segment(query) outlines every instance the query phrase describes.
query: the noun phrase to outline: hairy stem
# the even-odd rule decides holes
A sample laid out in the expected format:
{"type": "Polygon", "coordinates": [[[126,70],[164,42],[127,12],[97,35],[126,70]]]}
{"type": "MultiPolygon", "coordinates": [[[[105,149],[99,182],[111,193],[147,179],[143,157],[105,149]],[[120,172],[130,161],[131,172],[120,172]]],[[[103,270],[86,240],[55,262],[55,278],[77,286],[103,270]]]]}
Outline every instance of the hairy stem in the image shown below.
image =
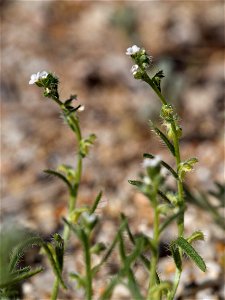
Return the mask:
{"type": "MultiPolygon", "coordinates": [[[[177,179],[178,199],[178,203],[181,213],[178,217],[177,221],[178,231],[178,235],[179,237],[183,236],[184,230],[184,205],[185,207],[184,198],[184,192],[183,185],[179,178],[177,179]]],[[[172,125],[173,135],[173,139],[175,151],[176,161],[177,173],[178,171],[178,167],[181,161],[180,155],[179,142],[179,138],[178,138],[175,124],[174,122],[170,125],[172,125]]],[[[175,274],[172,292],[169,295],[169,300],[173,300],[175,296],[180,280],[181,274],[182,271],[177,268],[176,267],[176,272],[175,274]]],[[[182,257],[182,251],[180,248],[179,252],[181,257],[182,257]]]]}
{"type": "MultiPolygon", "coordinates": [[[[80,153],[80,147],[79,149],[78,158],[77,162],[76,173],[76,179],[71,192],[70,193],[69,202],[68,215],[69,217],[76,207],[77,198],[82,172],[82,157],[80,153]]],[[[75,133],[77,141],[77,144],[80,145],[80,142],[82,138],[81,132],[78,119],[72,115],[70,115],[66,117],[67,122],[70,127],[75,133]]],[[[52,292],[51,300],[56,300],[57,298],[59,287],[59,281],[56,277],[55,279],[52,292]]],[[[71,231],[69,226],[65,224],[63,232],[64,246],[66,248],[69,238],[70,234],[70,230],[71,231]]],[[[65,108],[61,107],[62,109],[65,114],[65,108]]]]}
{"type": "Polygon", "coordinates": [[[58,293],[59,287],[59,280],[56,278],[55,278],[52,291],[51,296],[51,300],[57,300],[58,293]]]}
{"type": "MultiPolygon", "coordinates": [[[[151,292],[151,288],[157,284],[158,284],[158,281],[156,276],[157,272],[158,255],[159,239],[160,232],[159,231],[159,213],[157,209],[157,205],[156,200],[158,199],[155,199],[154,210],[154,221],[153,228],[154,226],[153,238],[153,242],[152,240],[155,249],[152,253],[150,269],[150,275],[149,286],[148,291],[147,300],[151,300],[152,299],[151,292]]],[[[158,298],[154,300],[158,300],[160,298],[158,298]]]]}
{"type": "MultiPolygon", "coordinates": [[[[181,212],[178,217],[177,221],[178,231],[178,235],[179,237],[183,236],[184,230],[184,210],[185,206],[184,199],[184,190],[183,185],[179,178],[177,179],[178,201],[178,205],[181,212]]],[[[175,151],[176,163],[177,170],[178,172],[178,167],[181,161],[180,152],[179,142],[179,138],[177,133],[175,120],[173,120],[171,124],[173,133],[173,142],[175,151]]],[[[168,103],[147,73],[145,73],[142,79],[151,86],[151,87],[158,96],[159,97],[162,104],[168,104],[168,103]]],[[[181,275],[181,271],[177,268],[176,270],[173,287],[172,291],[170,294],[168,299],[170,300],[174,299],[179,283],[181,275]]],[[[152,259],[151,263],[155,264],[155,259],[153,256],[153,261],[152,259]]],[[[180,250],[179,252],[181,257],[182,255],[182,251],[180,250]]]]}

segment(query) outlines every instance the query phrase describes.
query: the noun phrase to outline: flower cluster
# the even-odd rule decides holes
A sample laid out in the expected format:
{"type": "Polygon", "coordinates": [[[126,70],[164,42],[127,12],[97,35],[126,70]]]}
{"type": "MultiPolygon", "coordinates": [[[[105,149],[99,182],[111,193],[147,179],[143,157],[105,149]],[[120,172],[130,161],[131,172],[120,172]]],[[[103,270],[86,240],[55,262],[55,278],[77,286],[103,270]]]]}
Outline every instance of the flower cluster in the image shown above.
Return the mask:
{"type": "Polygon", "coordinates": [[[32,74],[30,79],[29,84],[35,84],[39,87],[43,87],[44,89],[44,96],[56,100],[58,99],[58,78],[54,75],[45,71],[42,71],[35,74],[32,74]]]}
{"type": "Polygon", "coordinates": [[[136,45],[132,45],[134,46],[127,48],[126,55],[127,55],[131,56],[135,63],[132,67],[131,70],[132,73],[135,79],[141,79],[143,74],[144,74],[149,67],[152,61],[152,57],[146,54],[146,52],[144,48],[141,48],[136,45]]]}
{"type": "Polygon", "coordinates": [[[47,78],[48,74],[48,72],[44,71],[40,72],[36,73],[38,74],[33,74],[32,73],[31,78],[29,82],[30,85],[38,82],[43,79],[47,78]]]}

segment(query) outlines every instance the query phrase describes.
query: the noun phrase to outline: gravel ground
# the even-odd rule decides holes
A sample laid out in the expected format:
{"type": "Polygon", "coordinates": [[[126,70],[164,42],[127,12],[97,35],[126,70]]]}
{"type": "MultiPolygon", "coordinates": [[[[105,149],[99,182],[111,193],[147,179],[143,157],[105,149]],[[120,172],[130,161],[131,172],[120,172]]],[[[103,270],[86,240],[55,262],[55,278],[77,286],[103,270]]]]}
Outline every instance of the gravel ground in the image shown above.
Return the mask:
{"type": "MultiPolygon", "coordinates": [[[[41,170],[48,168],[55,168],[62,163],[74,164],[76,147],[73,137],[60,118],[56,107],[40,95],[40,90],[28,84],[30,74],[43,70],[53,71],[59,77],[61,98],[65,99],[72,93],[78,94],[79,103],[85,104],[85,111],[79,114],[84,135],[93,132],[97,134],[98,139],[85,163],[78,205],[90,204],[100,189],[105,190],[99,213],[102,219],[97,239],[110,243],[118,226],[119,215],[122,210],[128,217],[132,230],[138,232],[152,233],[152,213],[145,198],[127,183],[128,179],[137,178],[141,168],[142,153],[147,152],[161,155],[163,159],[172,162],[165,149],[152,134],[147,124],[149,119],[158,120],[159,105],[154,96],[145,84],[133,79],[130,72],[131,60],[124,54],[127,47],[134,44],[144,46],[154,58],[154,69],[163,68],[166,75],[163,86],[164,93],[176,105],[183,126],[182,153],[183,158],[194,156],[199,157],[199,164],[187,180],[193,190],[207,190],[214,187],[214,181],[224,182],[224,28],[224,4],[220,1],[126,1],[1,1],[2,34],[1,72],[2,102],[1,142],[2,148],[1,214],[2,222],[21,223],[36,230],[46,237],[61,229],[61,217],[66,213],[67,199],[66,189],[59,182],[46,177],[41,170]]],[[[191,300],[198,299],[225,299],[223,283],[225,248],[223,232],[208,213],[191,204],[186,217],[187,235],[200,228],[205,234],[207,242],[197,245],[207,262],[208,272],[202,275],[188,260],[181,282],[179,299],[191,300]]],[[[23,298],[29,300],[49,299],[53,280],[53,276],[45,259],[41,259],[47,270],[23,284],[23,298]]],[[[81,250],[74,239],[66,257],[65,272],[82,269],[81,250]]],[[[118,260],[115,253],[95,282],[95,300],[104,287],[107,274],[113,275],[118,267],[118,260]]],[[[160,259],[159,272],[169,279],[174,275],[174,267],[170,258],[166,256],[160,259]]],[[[60,294],[60,299],[70,299],[83,300],[83,295],[71,281],[70,292],[60,294]]],[[[113,295],[114,300],[133,299],[123,286],[118,285],[113,295]]],[[[137,265],[135,275],[145,288],[147,279],[142,267],[137,265]]],[[[172,226],[163,238],[165,244],[177,234],[172,226]]]]}

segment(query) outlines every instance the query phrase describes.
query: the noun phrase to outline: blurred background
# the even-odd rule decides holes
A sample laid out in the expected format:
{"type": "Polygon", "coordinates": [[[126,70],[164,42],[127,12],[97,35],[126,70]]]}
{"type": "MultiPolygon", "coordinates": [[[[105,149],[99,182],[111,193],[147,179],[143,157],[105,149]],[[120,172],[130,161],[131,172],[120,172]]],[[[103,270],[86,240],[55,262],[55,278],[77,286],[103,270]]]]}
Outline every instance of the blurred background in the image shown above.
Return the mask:
{"type": "MultiPolygon", "coordinates": [[[[153,56],[152,72],[163,69],[166,76],[163,80],[162,91],[169,101],[175,105],[180,116],[183,127],[183,137],[181,143],[183,159],[196,156],[199,160],[196,170],[188,176],[187,181],[193,190],[203,191],[215,188],[214,181],[224,183],[224,1],[6,1],[1,1],[2,36],[1,57],[1,98],[2,102],[1,141],[2,150],[1,164],[2,168],[1,213],[2,221],[20,223],[33,228],[45,236],[49,236],[57,230],[61,230],[61,217],[66,214],[67,194],[63,184],[55,179],[46,177],[42,170],[48,168],[55,168],[62,163],[74,165],[76,161],[76,147],[72,134],[60,118],[56,105],[41,95],[41,90],[28,84],[31,74],[44,70],[55,73],[59,77],[61,99],[66,99],[72,94],[77,94],[79,103],[85,105],[85,111],[80,113],[80,119],[84,134],[96,133],[98,139],[85,163],[79,199],[79,205],[91,204],[99,190],[103,189],[104,195],[99,214],[105,221],[101,239],[110,240],[119,221],[119,215],[122,210],[128,217],[134,232],[151,230],[152,216],[147,200],[128,184],[127,180],[137,178],[141,170],[142,153],[146,152],[161,155],[169,164],[173,162],[167,151],[150,130],[148,120],[160,122],[158,115],[161,104],[146,84],[134,79],[130,71],[132,64],[131,58],[125,55],[126,49],[134,44],[144,47],[149,54],[153,56]]],[[[214,281],[220,278],[223,266],[218,256],[219,251],[224,254],[223,232],[208,212],[195,205],[191,205],[186,218],[187,234],[201,228],[208,238],[206,256],[211,262],[214,281]]],[[[32,280],[24,293],[26,299],[47,299],[52,283],[52,274],[45,272],[32,280]]],[[[222,299],[220,285],[214,289],[207,288],[212,299],[222,299]]],[[[185,283],[198,280],[186,274],[185,283]]],[[[63,295],[64,299],[75,299],[68,293],[63,295]]],[[[167,237],[171,238],[177,234],[173,229],[167,237]]],[[[131,299],[119,294],[116,299],[131,299]]],[[[209,279],[207,274],[200,277],[203,281],[209,279]]],[[[172,263],[165,259],[165,264],[172,263]]],[[[72,262],[75,269],[77,262],[72,262]]]]}

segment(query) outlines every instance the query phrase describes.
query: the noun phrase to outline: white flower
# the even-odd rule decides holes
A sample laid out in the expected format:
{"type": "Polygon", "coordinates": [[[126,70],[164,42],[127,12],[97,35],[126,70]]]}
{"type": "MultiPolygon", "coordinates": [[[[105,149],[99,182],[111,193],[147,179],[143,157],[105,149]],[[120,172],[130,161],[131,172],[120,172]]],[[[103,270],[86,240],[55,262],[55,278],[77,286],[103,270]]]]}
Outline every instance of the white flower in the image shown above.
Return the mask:
{"type": "Polygon", "coordinates": [[[78,111],[82,112],[83,111],[85,110],[85,106],[83,105],[81,105],[78,109],[78,111]]]}
{"type": "Polygon", "coordinates": [[[47,78],[48,74],[46,71],[41,71],[43,72],[39,72],[36,74],[32,74],[31,76],[31,80],[30,78],[29,84],[33,84],[40,80],[41,79],[47,78]]]}
{"type": "Polygon", "coordinates": [[[131,55],[135,54],[140,51],[140,47],[139,47],[135,45],[134,45],[131,47],[127,48],[126,55],[131,55]]]}
{"type": "Polygon", "coordinates": [[[149,177],[145,176],[143,179],[144,184],[149,185],[151,184],[151,179],[149,177]]]}
{"type": "Polygon", "coordinates": [[[85,212],[81,214],[83,215],[82,216],[87,223],[90,224],[96,221],[96,216],[93,214],[90,215],[89,213],[85,212]]]}
{"type": "Polygon", "coordinates": [[[143,167],[146,168],[150,167],[154,167],[158,166],[161,161],[161,157],[160,156],[156,156],[152,159],[148,158],[144,159],[143,163],[142,164],[143,167]]]}
{"type": "Polygon", "coordinates": [[[138,71],[139,67],[136,63],[135,65],[132,66],[131,71],[133,75],[136,75],[138,71]]]}

